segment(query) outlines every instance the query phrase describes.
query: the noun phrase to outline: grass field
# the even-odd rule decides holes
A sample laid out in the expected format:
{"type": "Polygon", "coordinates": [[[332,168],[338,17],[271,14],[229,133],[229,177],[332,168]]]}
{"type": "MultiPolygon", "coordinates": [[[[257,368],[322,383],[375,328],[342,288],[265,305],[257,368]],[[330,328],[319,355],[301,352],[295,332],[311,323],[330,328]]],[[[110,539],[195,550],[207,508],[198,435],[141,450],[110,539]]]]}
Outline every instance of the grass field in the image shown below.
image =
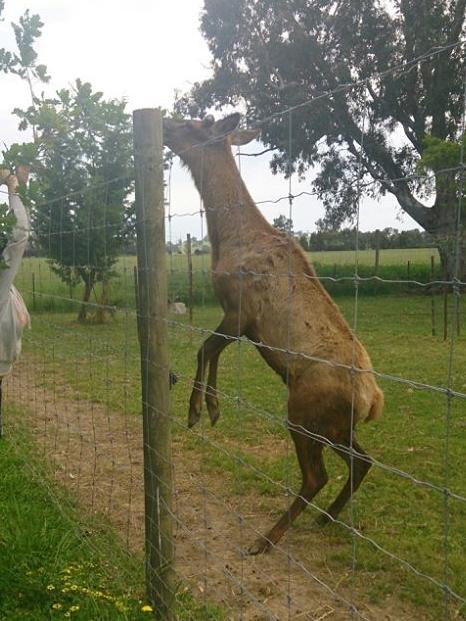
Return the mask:
{"type": "MultiPolygon", "coordinates": [[[[82,286],[80,285],[70,290],[53,272],[45,259],[37,258],[28,258],[23,261],[21,271],[17,279],[17,284],[30,308],[55,312],[66,311],[76,307],[74,303],[66,301],[70,298],[80,299],[82,295],[82,286]]],[[[433,249],[425,249],[384,250],[380,251],[380,262],[377,274],[380,278],[394,281],[415,280],[421,282],[428,282],[432,280],[430,256],[435,256],[435,280],[441,277],[437,251],[433,249]]],[[[355,253],[351,251],[309,253],[318,275],[324,279],[323,283],[332,295],[338,297],[352,295],[354,291],[355,253]],[[337,282],[332,282],[336,278],[341,280],[337,282]]],[[[136,256],[121,256],[114,268],[115,275],[110,286],[110,303],[118,307],[134,307],[134,267],[136,263],[136,256]]],[[[211,285],[210,256],[206,255],[193,256],[194,304],[216,304],[215,296],[211,285]]],[[[172,255],[167,257],[167,264],[169,272],[169,294],[172,301],[188,302],[188,283],[187,260],[186,255],[172,255]]],[[[413,286],[400,282],[377,282],[370,280],[359,283],[360,295],[370,295],[395,294],[413,292],[413,286]]],[[[374,276],[374,264],[375,252],[371,250],[360,251],[358,258],[359,266],[358,274],[363,278],[370,278],[374,276]]],[[[96,293],[90,302],[97,302],[100,287],[96,287],[96,293]]]]}
{"type": "MultiPolygon", "coordinates": [[[[440,584],[447,582],[452,590],[466,598],[465,583],[466,504],[455,497],[447,497],[432,486],[442,488],[446,482],[454,494],[466,497],[466,474],[464,467],[465,400],[453,399],[448,420],[446,396],[430,391],[420,391],[407,384],[381,380],[386,397],[386,408],[382,420],[359,430],[361,445],[383,465],[374,467],[355,499],[352,512],[354,524],[363,535],[353,540],[349,531],[336,523],[321,533],[313,524],[317,510],[309,508],[292,529],[303,547],[312,536],[328,548],[324,563],[310,568],[330,572],[338,584],[346,581],[353,562],[356,569],[350,580],[355,593],[366,601],[383,607],[390,598],[406,602],[418,612],[412,618],[441,619],[447,605],[451,618],[466,618],[466,612],[452,596],[446,604],[440,584]],[[408,478],[395,475],[393,468],[408,473],[408,478]],[[431,484],[417,486],[410,477],[431,484]]],[[[222,357],[218,378],[223,416],[214,430],[186,431],[186,412],[196,355],[203,333],[189,328],[184,317],[173,316],[170,332],[172,365],[180,379],[173,392],[174,440],[198,461],[214,482],[221,471],[225,499],[261,497],[264,505],[263,523],[270,524],[283,508],[283,486],[299,487],[298,469],[293,451],[288,448],[283,421],[286,397],[283,386],[248,343],[230,347],[222,357]]],[[[33,330],[25,335],[25,358],[40,364],[43,385],[51,389],[71,387],[75,399],[98,403],[127,417],[137,417],[140,411],[139,356],[134,310],[134,257],[121,257],[116,265],[110,302],[120,310],[103,325],[75,323],[81,290],[69,290],[50,269],[45,259],[25,259],[17,283],[33,313],[33,330]]],[[[90,555],[74,540],[62,559],[59,535],[67,526],[57,510],[50,507],[28,472],[21,474],[21,459],[8,448],[3,455],[6,471],[11,471],[12,483],[38,499],[32,504],[37,520],[20,524],[9,536],[15,544],[21,565],[0,605],[9,613],[4,619],[48,619],[51,610],[64,612],[74,605],[73,618],[89,621],[100,602],[93,599],[55,601],[48,591],[33,604],[37,580],[50,580],[68,567],[95,563],[88,588],[82,575],[81,587],[96,590],[101,582],[111,596],[97,618],[139,619],[141,590],[141,562],[126,565],[128,589],[121,591],[116,574],[103,555],[90,555]],[[40,526],[41,516],[54,525],[57,538],[41,540],[40,526]],[[128,610],[118,612],[114,606],[126,593],[128,610]],[[17,592],[26,593],[27,606],[17,605],[17,592]],[[39,555],[29,549],[32,541],[43,548],[39,555]],[[43,558],[41,574],[31,558],[43,558]],[[53,603],[62,604],[61,609],[50,609],[53,603]]],[[[376,370],[432,385],[446,386],[451,344],[431,335],[431,297],[423,295],[413,285],[369,282],[360,283],[358,332],[370,351],[376,370]]],[[[430,249],[381,251],[378,275],[385,279],[430,281],[430,249]]],[[[195,327],[214,329],[221,317],[210,283],[210,256],[194,256],[195,327]]],[[[350,278],[354,272],[354,252],[312,253],[319,276],[350,278]]],[[[187,301],[187,269],[185,256],[168,256],[171,300],[187,301]]],[[[342,485],[345,469],[328,450],[329,484],[317,499],[317,506],[326,507],[342,485]]],[[[352,324],[354,305],[352,281],[324,282],[352,324]]],[[[455,390],[465,392],[466,341],[463,335],[456,344],[452,379],[455,390]]],[[[193,619],[220,619],[222,614],[187,597],[183,607],[193,619]]],[[[374,251],[362,251],[359,256],[360,276],[374,275],[374,251]]],[[[442,301],[434,296],[438,336],[442,333],[442,301]]],[[[83,519],[68,495],[74,525],[83,519]]],[[[5,505],[5,523],[12,523],[15,508],[5,505]]],[[[351,518],[349,509],[341,517],[346,522],[351,518]]],[[[106,550],[104,532],[100,548],[106,550]]],[[[465,316],[460,317],[464,335],[465,316]]]]}
{"type": "MultiPolygon", "coordinates": [[[[435,261],[439,261],[437,249],[429,248],[420,248],[412,249],[409,248],[405,249],[384,249],[380,250],[379,259],[379,265],[384,266],[407,266],[408,260],[413,264],[430,264],[431,256],[435,256],[435,261]]],[[[354,265],[355,259],[355,251],[327,251],[325,252],[313,252],[309,253],[310,258],[315,262],[324,265],[331,265],[335,264],[340,265],[349,264],[354,265]]],[[[361,265],[370,266],[374,266],[375,262],[375,250],[360,250],[358,253],[358,260],[361,265]]]]}
{"type": "MultiPolygon", "coordinates": [[[[353,539],[342,525],[333,525],[317,535],[328,549],[325,564],[334,575],[347,576],[352,564],[354,542],[356,569],[352,580],[357,593],[371,602],[382,605],[390,595],[419,609],[419,619],[441,619],[445,609],[444,591],[421,574],[431,577],[439,583],[447,582],[452,590],[466,598],[465,544],[466,538],[466,504],[376,465],[355,497],[353,509],[354,524],[366,537],[353,539]],[[373,542],[390,554],[382,553],[373,542]]],[[[273,506],[263,523],[271,523],[283,507],[283,484],[298,488],[298,470],[293,452],[270,449],[288,436],[282,424],[285,410],[285,392],[283,386],[248,343],[228,348],[222,358],[219,373],[219,390],[229,396],[221,399],[222,416],[216,428],[198,433],[186,430],[186,411],[200,334],[190,330],[185,318],[174,317],[170,333],[173,367],[179,375],[179,382],[172,392],[175,440],[202,460],[203,465],[213,477],[223,476],[225,497],[259,496],[273,506]],[[239,393],[242,403],[234,399],[239,393]]],[[[69,312],[36,314],[32,331],[25,336],[25,352],[44,364],[43,382],[51,386],[57,373],[82,397],[133,417],[139,413],[139,362],[134,313],[118,313],[104,325],[79,325],[74,321],[75,311],[68,306],[69,312]]],[[[466,496],[466,473],[464,466],[466,415],[465,401],[453,398],[447,427],[447,402],[445,396],[434,392],[417,390],[409,385],[384,380],[380,382],[386,397],[386,408],[381,421],[359,428],[360,444],[379,461],[441,488],[446,483],[456,495],[466,496]]],[[[361,296],[357,331],[367,346],[376,370],[428,384],[446,386],[450,351],[449,343],[431,336],[430,300],[422,296],[361,296]]],[[[327,461],[331,481],[317,499],[318,506],[325,507],[342,485],[345,469],[328,450],[327,461]]],[[[462,336],[455,347],[452,381],[454,389],[465,392],[466,339],[462,336]]],[[[221,313],[215,305],[195,308],[195,326],[214,330],[221,313]]],[[[301,536],[302,546],[315,531],[315,510],[308,509],[292,529],[301,536]]],[[[451,618],[466,618],[466,611],[452,596],[447,604],[451,618]]],[[[340,297],[339,304],[351,323],[355,303],[352,298],[340,297]]],[[[348,508],[341,517],[346,523],[350,517],[348,508]]]]}

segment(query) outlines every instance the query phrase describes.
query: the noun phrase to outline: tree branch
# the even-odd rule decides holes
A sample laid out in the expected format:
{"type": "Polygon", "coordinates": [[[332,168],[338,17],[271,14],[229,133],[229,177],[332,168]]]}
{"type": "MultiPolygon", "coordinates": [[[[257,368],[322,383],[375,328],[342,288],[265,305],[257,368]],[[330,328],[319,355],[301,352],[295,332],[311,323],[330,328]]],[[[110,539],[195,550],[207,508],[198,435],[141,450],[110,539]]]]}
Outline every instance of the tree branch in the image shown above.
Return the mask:
{"type": "Polygon", "coordinates": [[[459,39],[463,29],[464,25],[466,6],[466,0],[458,0],[455,8],[453,20],[449,38],[451,42],[457,41],[459,39]]]}
{"type": "Polygon", "coordinates": [[[274,151],[276,149],[273,147],[269,147],[257,153],[241,153],[241,157],[257,157],[265,154],[268,152],[274,151]]]}
{"type": "MultiPolygon", "coordinates": [[[[391,177],[380,173],[368,158],[362,155],[362,160],[364,166],[371,176],[382,185],[383,188],[395,196],[403,210],[409,215],[423,228],[429,228],[431,214],[429,209],[416,199],[409,188],[407,181],[391,181],[402,178],[403,174],[398,174],[391,177]]],[[[356,149],[350,139],[348,140],[349,148],[354,157],[358,158],[361,157],[360,153],[356,149]]],[[[383,166],[376,159],[376,165],[380,167],[383,172],[387,173],[383,166]]],[[[365,152],[367,152],[367,136],[364,136],[364,144],[365,152]]],[[[360,144],[360,139],[354,141],[360,144]]]]}

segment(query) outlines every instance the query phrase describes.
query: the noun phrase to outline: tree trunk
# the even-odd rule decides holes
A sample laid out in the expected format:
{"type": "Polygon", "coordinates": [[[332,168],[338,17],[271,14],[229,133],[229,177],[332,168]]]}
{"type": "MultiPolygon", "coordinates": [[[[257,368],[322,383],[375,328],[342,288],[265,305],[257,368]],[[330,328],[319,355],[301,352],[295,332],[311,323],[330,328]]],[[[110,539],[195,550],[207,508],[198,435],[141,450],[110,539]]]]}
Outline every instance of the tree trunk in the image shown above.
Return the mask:
{"type": "Polygon", "coordinates": [[[442,278],[450,281],[456,278],[462,282],[466,282],[466,228],[463,227],[460,233],[458,242],[458,236],[454,233],[446,233],[442,235],[437,232],[431,232],[436,241],[441,263],[441,272],[442,278]]]}
{"type": "Polygon", "coordinates": [[[85,287],[81,305],[79,311],[77,320],[80,322],[84,322],[87,318],[87,313],[88,305],[94,284],[95,278],[92,273],[86,273],[80,272],[80,275],[84,282],[85,287]]]}
{"type": "Polygon", "coordinates": [[[110,297],[110,285],[108,279],[104,278],[102,281],[102,289],[101,296],[99,301],[99,305],[97,308],[95,316],[95,323],[104,323],[105,319],[106,307],[108,306],[110,297]]]}

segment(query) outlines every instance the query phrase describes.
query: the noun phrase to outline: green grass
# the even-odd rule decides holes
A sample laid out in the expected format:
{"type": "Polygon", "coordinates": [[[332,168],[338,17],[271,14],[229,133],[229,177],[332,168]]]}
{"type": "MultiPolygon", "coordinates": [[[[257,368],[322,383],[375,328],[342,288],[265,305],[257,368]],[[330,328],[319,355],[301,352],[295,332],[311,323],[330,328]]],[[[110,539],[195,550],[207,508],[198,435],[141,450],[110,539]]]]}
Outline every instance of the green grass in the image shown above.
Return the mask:
{"type": "Polygon", "coordinates": [[[35,460],[33,451],[24,435],[12,430],[13,435],[6,436],[0,443],[0,469],[2,476],[0,507],[1,536],[0,573],[0,618],[10,621],[37,621],[72,617],[78,621],[98,618],[102,620],[147,619],[147,613],[142,612],[141,592],[142,576],[130,571],[130,563],[116,541],[110,542],[110,534],[105,534],[98,523],[83,524],[71,498],[62,490],[53,488],[52,497],[46,489],[47,475],[35,460]],[[59,508],[67,507],[66,513],[59,508]],[[129,574],[133,578],[128,582],[129,574]]]}
{"type": "MultiPolygon", "coordinates": [[[[78,308],[77,302],[82,296],[82,286],[78,285],[71,290],[54,274],[46,260],[41,258],[28,258],[24,260],[16,282],[24,297],[29,308],[39,311],[64,312],[77,312],[78,308]]],[[[432,280],[430,257],[435,256],[436,266],[434,276],[437,280],[440,276],[440,268],[437,251],[433,249],[382,250],[380,254],[380,263],[377,274],[381,279],[398,281],[413,280],[428,282],[432,280]]],[[[333,296],[339,297],[354,294],[355,253],[351,251],[309,253],[318,275],[323,278],[323,284],[333,296]],[[327,279],[341,279],[338,283],[327,279]]],[[[132,256],[121,256],[114,267],[115,274],[110,287],[110,304],[120,307],[135,308],[134,268],[137,259],[132,256]]],[[[194,304],[199,305],[216,304],[210,276],[210,255],[193,256],[194,304]]],[[[188,285],[187,258],[183,255],[167,256],[167,265],[169,273],[169,296],[172,301],[188,302],[188,285]]],[[[412,291],[412,286],[403,283],[377,282],[370,280],[360,284],[359,288],[362,295],[398,294],[412,291]]],[[[364,250],[359,253],[359,266],[358,273],[361,278],[370,278],[374,276],[374,250],[364,250]]],[[[96,287],[96,296],[100,295],[99,287],[96,287]]],[[[90,302],[98,302],[95,295],[90,302]]]]}
{"type": "MultiPolygon", "coordinates": [[[[207,445],[195,430],[189,434],[186,428],[187,405],[195,363],[195,354],[203,335],[189,330],[185,318],[171,317],[176,323],[170,329],[172,366],[181,378],[172,393],[175,435],[186,443],[187,448],[201,453],[205,464],[217,477],[220,470],[225,478],[225,495],[255,493],[271,499],[280,496],[283,490],[269,479],[282,485],[291,482],[296,489],[299,482],[298,469],[292,451],[289,456],[267,449],[273,438],[287,437],[282,422],[285,413],[286,396],[283,385],[249,344],[231,345],[222,356],[219,371],[219,390],[234,398],[221,397],[222,417],[215,428],[207,431],[207,445]],[[238,394],[251,406],[237,403],[234,397],[238,394]],[[260,445],[260,453],[250,450],[260,445]]],[[[466,572],[465,555],[466,527],[466,504],[450,497],[447,505],[442,494],[375,466],[354,499],[354,521],[363,533],[385,549],[441,583],[447,578],[451,588],[465,597],[466,572]],[[448,514],[448,542],[445,538],[446,510],[448,514]],[[444,566],[445,547],[448,551],[448,570],[444,566]]],[[[33,330],[26,335],[25,349],[41,359],[45,383],[53,382],[55,371],[82,396],[103,403],[130,416],[139,414],[139,360],[134,313],[119,313],[105,325],[80,325],[74,322],[74,313],[42,313],[34,317],[33,330]]],[[[370,454],[383,463],[400,469],[423,481],[442,487],[446,474],[446,449],[448,441],[448,486],[457,494],[466,496],[466,471],[464,467],[466,416],[465,400],[452,400],[448,439],[446,433],[447,400],[444,395],[428,391],[420,391],[402,383],[382,380],[381,385],[385,393],[386,407],[381,421],[358,428],[360,443],[370,454]]],[[[427,296],[360,296],[358,315],[358,333],[370,352],[375,368],[386,373],[428,384],[446,386],[451,344],[431,335],[431,301],[427,296]]],[[[433,619],[443,618],[443,591],[378,550],[369,541],[357,538],[356,543],[356,584],[366,592],[371,601],[381,602],[389,592],[420,607],[433,619]]],[[[329,544],[328,565],[336,572],[346,572],[351,565],[352,547],[350,534],[343,526],[333,525],[322,536],[329,544]]],[[[318,506],[327,506],[342,485],[343,466],[331,452],[326,451],[330,482],[317,499],[318,506]]],[[[462,335],[456,344],[452,378],[454,388],[465,393],[466,339],[462,335]]],[[[214,330],[222,314],[217,307],[195,308],[195,326],[214,330]]],[[[309,508],[293,527],[303,532],[313,529],[314,512],[309,508]]],[[[349,321],[353,319],[354,299],[341,297],[338,302],[349,321]]],[[[452,618],[465,618],[465,610],[451,601],[450,610],[452,618]]],[[[349,514],[347,509],[340,517],[348,522],[349,514]]],[[[462,316],[462,334],[466,331],[462,316]]]]}
{"type": "MultiPolygon", "coordinates": [[[[147,603],[143,599],[143,560],[127,554],[109,525],[98,519],[83,519],[73,499],[66,491],[53,483],[24,431],[8,427],[8,433],[0,442],[0,469],[2,480],[0,490],[0,620],[5,621],[51,621],[71,618],[76,621],[141,621],[154,618],[147,603]]],[[[198,604],[188,593],[184,592],[177,597],[177,619],[183,620],[194,619],[199,621],[210,618],[222,619],[220,611],[203,604],[198,604]]],[[[7,419],[15,415],[20,420],[21,414],[9,411],[7,419]]]]}
{"type": "MultiPolygon", "coordinates": [[[[439,262],[439,257],[437,249],[433,248],[409,248],[405,249],[380,249],[379,260],[379,266],[404,266],[406,270],[408,261],[412,264],[425,264],[430,266],[431,256],[435,256],[435,262],[439,262]]],[[[334,251],[312,252],[308,253],[312,261],[324,265],[354,265],[355,261],[355,251],[334,251]]],[[[360,265],[373,267],[375,263],[375,250],[360,250],[358,253],[358,261],[360,265]]]]}

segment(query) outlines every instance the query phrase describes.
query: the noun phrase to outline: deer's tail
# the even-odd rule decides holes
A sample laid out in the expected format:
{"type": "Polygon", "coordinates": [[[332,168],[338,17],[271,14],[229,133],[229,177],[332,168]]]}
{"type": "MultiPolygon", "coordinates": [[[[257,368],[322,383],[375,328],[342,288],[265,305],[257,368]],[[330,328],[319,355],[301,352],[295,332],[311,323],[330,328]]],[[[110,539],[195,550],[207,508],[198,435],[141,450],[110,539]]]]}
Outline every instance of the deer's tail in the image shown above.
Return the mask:
{"type": "Polygon", "coordinates": [[[374,420],[380,417],[382,413],[384,405],[384,395],[382,390],[377,386],[374,394],[374,398],[367,418],[366,417],[366,422],[374,420]]]}

